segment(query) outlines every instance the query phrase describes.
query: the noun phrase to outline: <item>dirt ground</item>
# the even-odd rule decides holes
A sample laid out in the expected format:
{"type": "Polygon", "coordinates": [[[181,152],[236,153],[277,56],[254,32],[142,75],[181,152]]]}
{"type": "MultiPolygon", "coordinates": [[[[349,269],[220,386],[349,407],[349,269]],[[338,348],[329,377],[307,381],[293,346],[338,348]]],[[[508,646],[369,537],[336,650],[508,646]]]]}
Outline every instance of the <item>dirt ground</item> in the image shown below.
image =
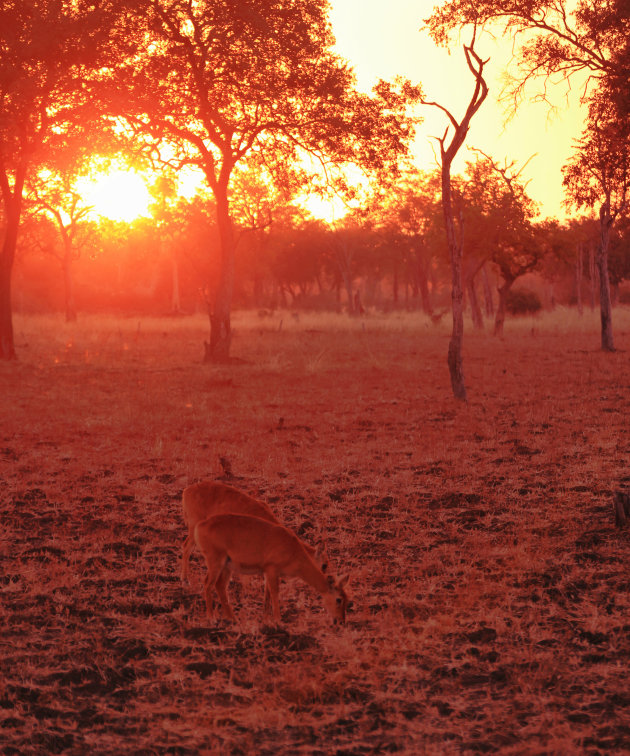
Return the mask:
{"type": "Polygon", "coordinates": [[[564,313],[507,325],[504,339],[467,331],[464,357],[470,402],[464,406],[451,399],[446,364],[448,323],[435,327],[420,315],[351,321],[329,318],[235,316],[234,356],[243,360],[228,366],[201,365],[204,320],[86,319],[71,327],[53,318],[16,318],[17,363],[0,365],[0,746],[3,754],[460,754],[618,754],[630,752],[630,531],[614,527],[612,493],[630,474],[630,310],[614,312],[618,353],[599,352],[596,316],[564,313]],[[318,595],[303,583],[286,579],[281,586],[282,625],[263,620],[261,578],[248,575],[231,583],[236,622],[206,620],[201,593],[204,570],[197,554],[192,559],[192,586],[182,586],[179,575],[182,542],[181,491],[188,483],[225,474],[220,458],[231,465],[233,484],[265,499],[282,520],[308,542],[326,541],[333,572],[349,575],[353,607],[345,627],[334,626],[318,595]]]}

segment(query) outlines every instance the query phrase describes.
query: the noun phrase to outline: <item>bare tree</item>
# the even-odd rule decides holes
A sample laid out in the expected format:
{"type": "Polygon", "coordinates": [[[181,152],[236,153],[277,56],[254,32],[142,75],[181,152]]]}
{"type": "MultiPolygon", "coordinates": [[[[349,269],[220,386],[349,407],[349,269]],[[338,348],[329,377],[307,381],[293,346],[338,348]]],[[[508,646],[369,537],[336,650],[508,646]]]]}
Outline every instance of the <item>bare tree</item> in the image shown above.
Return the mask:
{"type": "Polygon", "coordinates": [[[483,70],[486,63],[475,51],[476,31],[475,27],[470,45],[463,45],[467,65],[475,80],[474,90],[462,120],[458,121],[446,107],[436,102],[422,101],[427,105],[435,106],[444,112],[450,121],[453,131],[451,139],[447,142],[450,127],[446,128],[443,136],[437,138],[440,148],[442,205],[445,229],[452,273],[452,334],[448,351],[448,363],[453,393],[456,399],[467,400],[463,368],[462,348],[463,342],[463,283],[462,268],[463,246],[463,228],[460,222],[458,234],[455,227],[451,186],[451,165],[457,153],[463,144],[469,129],[471,120],[487,97],[488,87],[483,75],[483,70]]]}

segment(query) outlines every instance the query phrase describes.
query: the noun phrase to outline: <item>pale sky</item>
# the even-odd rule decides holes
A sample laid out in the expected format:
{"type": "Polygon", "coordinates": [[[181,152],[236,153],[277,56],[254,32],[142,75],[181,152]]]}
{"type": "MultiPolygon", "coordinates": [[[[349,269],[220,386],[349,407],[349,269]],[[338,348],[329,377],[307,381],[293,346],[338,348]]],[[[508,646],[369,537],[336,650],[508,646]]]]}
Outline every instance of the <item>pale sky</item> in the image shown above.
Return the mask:
{"type": "MultiPolygon", "coordinates": [[[[436,0],[331,0],[331,19],[337,42],[337,50],[354,68],[360,89],[369,90],[379,78],[390,80],[399,74],[421,84],[426,98],[444,104],[459,121],[472,95],[474,79],[466,64],[461,43],[453,46],[451,52],[436,47],[426,32],[420,31],[424,20],[431,12],[436,0]]],[[[474,48],[484,59],[491,58],[484,69],[490,90],[488,97],[473,120],[465,145],[461,148],[453,172],[463,172],[465,161],[475,159],[467,147],[477,147],[500,162],[516,160],[520,166],[536,153],[522,175],[524,180],[530,180],[528,194],[541,205],[541,215],[564,217],[561,168],[571,154],[573,140],[579,137],[583,126],[583,110],[578,106],[578,88],[567,94],[565,85],[554,86],[551,91],[556,110],[551,112],[548,105],[525,102],[511,121],[506,124],[505,107],[496,101],[502,88],[502,78],[510,61],[512,45],[509,39],[494,39],[484,34],[474,48]]],[[[426,170],[436,166],[430,135],[442,135],[447,124],[447,117],[437,108],[422,107],[421,113],[426,120],[419,128],[414,150],[417,166],[426,170]]],[[[462,43],[471,41],[462,37],[462,43]]]]}

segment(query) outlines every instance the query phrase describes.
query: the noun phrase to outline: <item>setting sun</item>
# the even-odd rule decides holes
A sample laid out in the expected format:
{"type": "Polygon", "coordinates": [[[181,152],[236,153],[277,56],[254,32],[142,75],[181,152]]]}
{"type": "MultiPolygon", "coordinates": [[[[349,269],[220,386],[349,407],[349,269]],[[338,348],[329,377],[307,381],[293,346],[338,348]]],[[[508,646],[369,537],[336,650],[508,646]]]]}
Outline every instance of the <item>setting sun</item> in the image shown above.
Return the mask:
{"type": "Polygon", "coordinates": [[[129,222],[140,216],[145,216],[149,214],[148,208],[152,199],[145,181],[138,172],[116,169],[109,172],[97,174],[95,178],[85,178],[81,183],[80,189],[86,204],[92,206],[95,214],[114,220],[125,222],[129,222]]]}

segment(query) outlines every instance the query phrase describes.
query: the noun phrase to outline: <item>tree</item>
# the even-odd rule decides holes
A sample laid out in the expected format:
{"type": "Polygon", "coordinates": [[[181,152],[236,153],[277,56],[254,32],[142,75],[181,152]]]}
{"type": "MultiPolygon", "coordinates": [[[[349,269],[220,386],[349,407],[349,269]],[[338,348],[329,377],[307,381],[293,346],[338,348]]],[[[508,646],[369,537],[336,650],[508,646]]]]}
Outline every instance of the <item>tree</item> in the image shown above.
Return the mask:
{"type": "Polygon", "coordinates": [[[405,286],[411,285],[413,298],[419,297],[423,312],[430,315],[434,312],[429,287],[429,279],[439,241],[434,238],[434,226],[439,224],[441,230],[443,224],[439,198],[440,192],[440,177],[434,172],[427,175],[410,166],[390,184],[381,185],[362,212],[370,229],[377,235],[378,243],[374,245],[373,276],[377,267],[393,276],[394,303],[398,303],[398,273],[401,268],[406,275],[405,286]]]}
{"type": "Polygon", "coordinates": [[[276,186],[273,177],[264,164],[254,153],[250,157],[235,169],[232,182],[231,213],[237,229],[236,245],[238,253],[237,267],[246,257],[253,280],[254,297],[256,304],[260,304],[266,253],[273,227],[278,215],[283,216],[296,184],[288,181],[284,187],[276,186]]]}
{"type": "Polygon", "coordinates": [[[601,346],[604,351],[614,351],[610,283],[608,261],[611,230],[615,222],[627,210],[630,188],[630,135],[626,124],[618,120],[617,113],[609,98],[603,94],[597,94],[591,100],[587,125],[577,146],[577,152],[564,169],[564,185],[567,192],[568,202],[579,207],[593,207],[599,203],[599,247],[597,257],[600,287],[601,346]]]}
{"type": "MultiPolygon", "coordinates": [[[[502,335],[508,297],[514,283],[518,278],[535,269],[545,254],[543,227],[537,227],[532,224],[532,219],[538,212],[535,204],[527,195],[525,186],[519,179],[527,163],[517,170],[514,161],[501,165],[481,151],[477,150],[483,158],[468,164],[467,203],[481,213],[481,219],[477,221],[477,228],[467,229],[467,236],[476,236],[477,246],[483,245],[488,258],[498,270],[503,281],[498,288],[499,301],[495,317],[494,335],[502,335]]],[[[478,266],[483,265],[484,257],[477,252],[478,266]]]]}
{"type": "Polygon", "coordinates": [[[151,141],[161,157],[176,167],[191,164],[200,167],[215,197],[220,240],[221,268],[210,306],[210,341],[206,346],[205,361],[228,360],[231,337],[230,315],[234,283],[235,237],[230,207],[231,178],[235,167],[251,152],[257,153],[273,173],[281,173],[286,166],[307,165],[302,158],[309,154],[329,173],[346,162],[355,162],[367,170],[384,170],[395,164],[413,135],[413,122],[407,117],[406,104],[418,96],[418,89],[404,84],[399,93],[382,81],[370,97],[355,90],[353,72],[334,52],[326,0],[272,0],[262,3],[251,0],[237,3],[203,0],[193,3],[182,0],[142,0],[132,5],[120,2],[121,10],[133,15],[137,56],[113,72],[112,85],[119,103],[119,110],[138,136],[151,141]]]}
{"type": "Polygon", "coordinates": [[[158,243],[160,250],[166,254],[170,262],[172,278],[171,305],[171,312],[175,315],[181,313],[180,278],[180,248],[179,239],[182,235],[183,227],[181,210],[184,203],[178,196],[176,183],[173,177],[162,173],[153,183],[149,190],[154,200],[151,207],[152,214],[156,222],[159,239],[158,243]]]}
{"type": "Polygon", "coordinates": [[[609,256],[609,270],[611,286],[616,288],[625,280],[630,280],[630,219],[627,214],[616,223],[616,233],[611,236],[609,256]]]}
{"type": "Polygon", "coordinates": [[[567,79],[577,73],[585,74],[594,85],[606,77],[624,81],[627,91],[630,57],[628,53],[628,41],[630,34],[630,3],[626,0],[580,0],[576,3],[571,0],[479,0],[473,3],[468,0],[448,0],[434,10],[427,22],[432,36],[439,44],[447,44],[452,31],[471,25],[485,27],[500,26],[514,40],[522,40],[521,46],[515,45],[518,75],[512,76],[505,93],[517,105],[528,84],[542,76],[543,84],[537,95],[537,99],[546,99],[546,85],[550,78],[563,77],[567,79]]]}
{"type": "MultiPolygon", "coordinates": [[[[602,141],[594,135],[593,106],[597,111],[602,103],[606,104],[608,122],[625,122],[630,104],[630,4],[629,0],[608,0],[603,4],[597,0],[581,0],[575,4],[567,0],[483,0],[473,3],[468,0],[449,0],[434,12],[427,22],[436,41],[446,43],[452,30],[471,23],[485,25],[500,24],[515,37],[520,35],[525,41],[518,50],[517,57],[519,71],[506,92],[513,96],[514,109],[529,83],[541,76],[544,82],[536,97],[546,100],[546,86],[552,77],[562,77],[567,81],[577,73],[585,74],[586,78],[582,99],[590,102],[589,123],[575,159],[565,176],[565,184],[576,199],[583,191],[577,188],[575,177],[584,171],[588,158],[598,163],[596,141],[602,141]]],[[[608,270],[600,279],[600,303],[602,323],[602,347],[607,350],[613,347],[608,270]]],[[[600,251],[598,257],[598,268],[607,259],[610,230],[616,211],[607,204],[604,190],[600,216],[600,251]]],[[[588,204],[590,199],[579,203],[588,204]]]]}
{"type": "Polygon", "coordinates": [[[22,212],[25,181],[61,151],[66,154],[85,139],[84,134],[96,117],[94,105],[86,84],[91,72],[101,69],[111,49],[108,45],[111,19],[105,6],[84,0],[5,0],[0,9],[0,185],[5,221],[0,253],[0,359],[15,359],[11,301],[11,278],[22,212]]]}
{"type": "Polygon", "coordinates": [[[77,314],[74,288],[73,263],[79,259],[83,247],[89,242],[95,231],[86,220],[93,208],[83,204],[81,196],[73,184],[73,176],[67,171],[60,174],[41,173],[30,180],[29,185],[28,203],[37,211],[43,212],[54,224],[61,243],[61,250],[55,245],[50,246],[47,251],[55,256],[62,266],[64,285],[65,318],[67,322],[74,322],[77,318],[77,314]]]}
{"type": "Polygon", "coordinates": [[[287,206],[276,213],[276,219],[265,250],[267,254],[269,267],[274,279],[274,293],[271,301],[274,308],[278,303],[278,293],[281,304],[287,304],[286,293],[290,294],[292,300],[290,304],[294,305],[309,294],[315,282],[319,285],[319,293],[322,293],[321,273],[326,253],[331,245],[331,234],[322,221],[309,218],[307,212],[291,206],[287,206]]]}
{"type": "Polygon", "coordinates": [[[462,275],[463,235],[461,225],[458,234],[455,227],[451,186],[451,165],[457,153],[464,142],[472,119],[488,95],[488,86],[482,74],[487,61],[483,61],[474,49],[476,34],[476,28],[470,45],[463,47],[467,65],[475,80],[475,87],[462,121],[457,121],[447,108],[435,102],[424,101],[424,104],[435,106],[442,110],[447,116],[453,129],[453,136],[447,144],[448,127],[439,139],[441,162],[441,192],[444,223],[451,266],[452,298],[452,334],[448,350],[448,364],[453,394],[458,400],[466,401],[467,397],[463,369],[462,347],[463,343],[463,294],[462,275]]]}

